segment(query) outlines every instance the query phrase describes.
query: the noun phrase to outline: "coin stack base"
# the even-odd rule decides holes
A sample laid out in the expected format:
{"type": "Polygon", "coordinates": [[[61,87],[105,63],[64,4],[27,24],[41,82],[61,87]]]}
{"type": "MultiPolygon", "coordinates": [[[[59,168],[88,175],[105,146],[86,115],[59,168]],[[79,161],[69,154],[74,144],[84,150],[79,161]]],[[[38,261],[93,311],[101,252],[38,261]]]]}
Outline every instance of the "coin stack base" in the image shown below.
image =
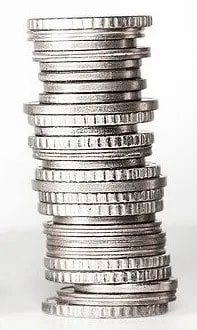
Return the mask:
{"type": "Polygon", "coordinates": [[[162,231],[161,223],[155,215],[163,209],[163,199],[166,180],[157,164],[146,160],[152,153],[153,133],[139,130],[139,124],[151,122],[158,107],[157,100],[142,97],[142,92],[146,87],[146,80],[141,77],[142,58],[150,56],[150,48],[137,46],[137,39],[144,36],[144,29],[152,25],[152,18],[148,16],[132,16],[128,17],[101,17],[42,19],[28,19],[28,39],[34,42],[33,59],[40,64],[39,80],[43,83],[43,91],[39,96],[39,102],[25,103],[24,108],[30,125],[34,126],[34,135],[29,137],[29,144],[33,151],[33,157],[43,163],[36,169],[32,187],[39,193],[38,211],[42,214],[54,217],[43,225],[47,240],[47,252],[44,262],[46,279],[64,285],[57,292],[57,296],[43,301],[42,310],[47,314],[70,317],[109,318],[134,318],[161,315],[167,312],[169,303],[176,299],[177,280],[173,278],[170,263],[170,257],[166,250],[166,234],[162,231]]]}

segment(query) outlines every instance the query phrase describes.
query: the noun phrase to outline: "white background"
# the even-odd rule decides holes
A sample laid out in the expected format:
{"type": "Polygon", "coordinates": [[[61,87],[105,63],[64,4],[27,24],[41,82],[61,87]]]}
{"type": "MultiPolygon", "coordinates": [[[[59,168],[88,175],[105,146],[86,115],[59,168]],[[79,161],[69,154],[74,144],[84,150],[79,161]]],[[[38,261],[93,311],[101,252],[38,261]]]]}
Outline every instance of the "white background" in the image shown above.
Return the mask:
{"type": "Polygon", "coordinates": [[[1,42],[1,77],[1,127],[0,131],[1,155],[1,190],[0,253],[0,329],[31,329],[42,330],[71,328],[98,329],[102,327],[108,329],[159,329],[195,330],[197,326],[197,290],[196,286],[197,264],[197,230],[196,221],[197,207],[196,194],[197,178],[196,174],[197,168],[197,114],[196,82],[197,64],[197,30],[195,1],[155,1],[130,1],[89,0],[79,1],[44,1],[40,0],[28,1],[5,1],[1,7],[0,20],[1,42]],[[146,36],[141,43],[152,48],[152,57],[143,61],[143,76],[148,79],[148,88],[143,95],[160,99],[160,110],[156,112],[154,124],[148,126],[154,129],[156,141],[153,150],[153,159],[162,164],[163,172],[168,175],[168,186],[165,197],[165,211],[157,216],[163,220],[163,225],[168,234],[168,248],[172,255],[173,274],[179,277],[178,299],[166,316],[140,320],[98,320],[67,320],[43,315],[40,310],[40,303],[42,299],[55,293],[54,285],[44,280],[42,262],[45,246],[41,223],[45,220],[36,211],[37,196],[31,189],[31,181],[35,164],[27,145],[27,136],[34,131],[28,126],[26,117],[22,110],[22,104],[26,101],[37,100],[41,85],[37,80],[38,65],[32,62],[32,45],[26,41],[26,31],[25,20],[30,17],[130,15],[137,14],[153,14],[154,26],[146,30],[146,36]]]}

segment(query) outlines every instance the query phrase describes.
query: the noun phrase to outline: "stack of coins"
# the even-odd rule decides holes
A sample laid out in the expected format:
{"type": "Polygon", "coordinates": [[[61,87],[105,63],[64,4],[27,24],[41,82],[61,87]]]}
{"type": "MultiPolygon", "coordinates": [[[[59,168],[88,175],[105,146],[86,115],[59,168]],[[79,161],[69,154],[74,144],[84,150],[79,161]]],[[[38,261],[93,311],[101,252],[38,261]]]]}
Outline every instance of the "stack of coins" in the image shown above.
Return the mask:
{"type": "Polygon", "coordinates": [[[39,192],[39,213],[54,217],[43,225],[47,240],[47,252],[45,263],[47,280],[65,284],[57,293],[57,297],[48,299],[42,305],[43,311],[49,314],[65,316],[111,318],[151,316],[166,313],[169,302],[176,299],[177,280],[171,276],[170,257],[165,251],[166,236],[161,227],[161,222],[156,219],[155,213],[163,210],[163,191],[166,184],[166,178],[162,176],[158,165],[145,161],[145,157],[151,155],[151,149],[154,138],[153,133],[138,130],[138,124],[152,121],[154,112],[158,106],[157,100],[141,98],[141,92],[146,86],[146,80],[142,79],[140,70],[142,58],[150,56],[150,48],[137,47],[137,38],[143,37],[144,28],[152,25],[152,18],[148,16],[133,16],[129,17],[29,19],[28,24],[28,38],[34,42],[33,58],[40,63],[39,77],[44,86],[44,91],[39,97],[39,102],[25,104],[24,109],[28,115],[29,123],[35,127],[35,135],[29,138],[29,144],[33,151],[33,157],[42,161],[42,166],[37,168],[33,185],[34,190],[39,192]]]}

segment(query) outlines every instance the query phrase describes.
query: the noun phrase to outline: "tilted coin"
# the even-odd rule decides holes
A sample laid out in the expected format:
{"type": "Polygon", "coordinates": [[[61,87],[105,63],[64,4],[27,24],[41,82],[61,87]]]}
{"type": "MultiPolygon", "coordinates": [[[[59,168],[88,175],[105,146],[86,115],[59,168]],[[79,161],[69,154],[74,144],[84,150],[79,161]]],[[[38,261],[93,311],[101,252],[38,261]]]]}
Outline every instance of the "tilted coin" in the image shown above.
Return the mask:
{"type": "Polygon", "coordinates": [[[120,182],[116,181],[108,182],[82,182],[78,183],[72,182],[58,182],[44,181],[34,180],[32,181],[33,189],[37,191],[50,192],[61,192],[86,193],[91,192],[89,193],[114,192],[126,192],[148,190],[153,189],[162,188],[166,186],[166,177],[161,175],[162,176],[152,178],[127,181],[120,182]]]}
{"type": "Polygon", "coordinates": [[[142,60],[140,59],[131,59],[129,60],[123,60],[117,61],[119,60],[103,61],[96,61],[92,62],[87,60],[88,61],[78,62],[65,62],[67,61],[59,62],[40,62],[40,70],[43,71],[51,71],[49,72],[56,71],[72,71],[103,70],[116,70],[128,68],[139,68],[142,64],[142,60]]]}
{"type": "Polygon", "coordinates": [[[61,93],[43,93],[39,94],[39,101],[42,103],[51,104],[61,104],[68,103],[66,104],[73,103],[71,104],[86,103],[103,103],[120,102],[132,100],[140,100],[141,96],[141,91],[131,91],[133,92],[128,92],[98,93],[61,93]]]}
{"type": "Polygon", "coordinates": [[[36,102],[28,103],[24,104],[24,112],[31,115],[39,114],[42,115],[53,115],[51,114],[58,115],[79,115],[77,114],[83,115],[87,114],[89,115],[94,114],[98,115],[103,114],[123,114],[133,112],[137,112],[152,111],[158,109],[158,101],[154,99],[143,98],[137,101],[136,100],[117,103],[110,103],[104,104],[100,103],[94,104],[52,104],[44,104],[36,102]]]}
{"type": "Polygon", "coordinates": [[[103,294],[95,293],[94,294],[90,293],[72,292],[63,288],[57,291],[58,297],[62,303],[68,303],[78,305],[85,305],[96,306],[100,305],[109,306],[140,305],[145,305],[157,303],[167,303],[176,300],[175,291],[170,292],[166,292],[136,293],[125,293],[121,294],[121,293],[116,294],[116,293],[111,294],[107,293],[103,294]]]}
{"type": "Polygon", "coordinates": [[[31,19],[27,20],[27,29],[35,31],[50,30],[70,30],[81,29],[85,30],[92,29],[106,29],[129,28],[140,28],[147,27],[152,25],[152,16],[117,16],[115,17],[87,17],[53,18],[49,18],[51,19],[46,18],[40,19],[41,18],[31,19]]]}
{"type": "Polygon", "coordinates": [[[136,40],[132,38],[128,38],[124,39],[104,40],[65,40],[67,39],[59,40],[35,40],[34,43],[34,50],[37,51],[65,51],[72,50],[70,51],[81,50],[97,50],[104,49],[107,51],[108,49],[127,48],[131,48],[136,47],[136,40]]]}
{"type": "Polygon", "coordinates": [[[159,189],[145,190],[137,192],[126,192],[120,193],[122,192],[110,193],[79,193],[45,192],[39,192],[39,201],[48,203],[67,204],[103,204],[122,203],[137,202],[144,201],[142,202],[148,201],[162,199],[164,195],[163,188],[159,189]]]}
{"type": "Polygon", "coordinates": [[[166,266],[166,267],[135,270],[112,271],[98,272],[73,272],[65,271],[45,270],[45,278],[50,281],[61,283],[74,283],[72,284],[79,283],[99,284],[110,283],[131,283],[152,281],[165,280],[171,277],[171,266],[166,266]]]}
{"type": "Polygon", "coordinates": [[[70,52],[71,51],[33,51],[33,60],[40,62],[60,62],[64,61],[69,62],[69,61],[73,62],[78,61],[101,61],[122,60],[139,59],[151,56],[150,55],[150,48],[144,47],[137,47],[133,48],[124,48],[103,50],[90,50],[80,51],[78,50],[70,52]]]}
{"type": "Polygon", "coordinates": [[[41,167],[36,168],[35,175],[35,179],[43,181],[76,182],[100,182],[105,181],[103,182],[116,181],[125,181],[143,179],[152,178],[160,176],[161,172],[160,166],[153,163],[147,163],[144,167],[124,168],[89,170],[79,170],[75,169],[75,170],[70,169],[68,170],[48,169],[41,167]]]}
{"type": "Polygon", "coordinates": [[[137,306],[133,305],[129,306],[87,306],[81,305],[63,304],[56,298],[50,298],[42,303],[42,310],[46,313],[52,315],[69,317],[98,318],[129,318],[148,317],[152,316],[165,314],[168,310],[168,304],[161,304],[141,305],[137,306]]]}
{"type": "Polygon", "coordinates": [[[73,127],[86,127],[90,126],[93,127],[92,130],[98,126],[100,127],[104,125],[108,125],[108,127],[111,127],[118,131],[120,126],[132,125],[133,127],[139,123],[151,122],[154,118],[154,111],[144,111],[142,112],[135,112],[115,114],[98,114],[80,115],[82,114],[76,115],[65,115],[67,114],[59,115],[49,115],[51,114],[44,115],[40,114],[34,115],[28,115],[28,121],[30,125],[36,126],[38,132],[38,128],[42,127],[42,133],[43,131],[43,127],[47,127],[48,130],[50,127],[55,128],[60,130],[63,126],[64,128],[73,127]]]}
{"type": "Polygon", "coordinates": [[[30,136],[28,141],[31,148],[36,149],[52,149],[50,150],[59,149],[71,150],[74,149],[99,149],[132,147],[145,146],[151,145],[154,141],[154,137],[153,133],[147,133],[137,133],[131,134],[127,133],[120,135],[103,135],[73,136],[30,136]]]}
{"type": "Polygon", "coordinates": [[[130,294],[135,293],[149,293],[156,292],[158,293],[163,292],[167,292],[176,291],[177,287],[177,279],[171,277],[169,280],[151,282],[143,283],[118,284],[93,285],[75,285],[74,289],[78,292],[89,293],[111,293],[109,294],[116,293],[126,293],[130,294]]]}
{"type": "Polygon", "coordinates": [[[44,92],[49,93],[90,93],[109,92],[113,91],[114,92],[127,92],[138,90],[136,91],[141,90],[146,88],[146,80],[144,79],[126,79],[122,80],[114,80],[94,82],[88,82],[84,81],[76,82],[44,82],[44,92]]]}
{"type": "Polygon", "coordinates": [[[94,271],[115,270],[136,269],[161,268],[159,267],[169,266],[170,262],[170,256],[166,254],[162,255],[157,255],[144,257],[132,258],[128,255],[128,257],[117,257],[112,259],[100,258],[88,258],[84,256],[84,258],[64,258],[45,257],[44,264],[47,269],[75,271],[94,271]]]}
{"type": "Polygon", "coordinates": [[[89,71],[91,70],[77,71],[76,72],[70,71],[55,71],[49,72],[45,71],[41,71],[39,74],[39,79],[42,81],[86,81],[111,80],[124,79],[128,79],[139,78],[140,76],[140,70],[136,68],[128,68],[130,69],[112,70],[95,70],[89,71]]]}

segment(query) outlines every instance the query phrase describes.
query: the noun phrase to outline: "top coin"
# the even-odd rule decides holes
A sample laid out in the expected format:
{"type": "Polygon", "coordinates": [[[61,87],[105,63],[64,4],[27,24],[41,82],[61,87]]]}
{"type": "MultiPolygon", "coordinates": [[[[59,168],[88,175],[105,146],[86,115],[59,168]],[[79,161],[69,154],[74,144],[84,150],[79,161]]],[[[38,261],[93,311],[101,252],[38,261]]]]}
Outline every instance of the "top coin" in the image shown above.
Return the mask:
{"type": "Polygon", "coordinates": [[[41,18],[31,19],[27,20],[27,29],[32,31],[55,30],[76,30],[101,29],[105,29],[142,28],[147,27],[152,25],[152,16],[115,16],[113,17],[78,17],[56,18],[41,18]]]}

